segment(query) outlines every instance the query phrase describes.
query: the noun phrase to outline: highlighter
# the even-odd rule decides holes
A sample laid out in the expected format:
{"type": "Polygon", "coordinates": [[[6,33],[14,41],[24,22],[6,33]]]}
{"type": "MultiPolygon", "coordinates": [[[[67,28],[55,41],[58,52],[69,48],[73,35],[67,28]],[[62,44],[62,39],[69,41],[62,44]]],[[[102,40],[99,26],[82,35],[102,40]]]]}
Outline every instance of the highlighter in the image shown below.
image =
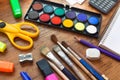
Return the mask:
{"type": "Polygon", "coordinates": [[[55,73],[53,72],[51,67],[47,61],[48,60],[43,59],[41,60],[36,63],[38,67],[44,75],[45,79],[46,80],[59,80],[55,73]]]}
{"type": "Polygon", "coordinates": [[[22,12],[19,1],[17,0],[10,0],[10,4],[12,9],[13,14],[15,18],[19,18],[22,17],[22,12]]]}
{"type": "Polygon", "coordinates": [[[14,66],[14,64],[10,62],[4,61],[0,61],[0,72],[13,72],[14,66]]]}
{"type": "Polygon", "coordinates": [[[6,44],[0,41],[0,52],[4,52],[6,48],[6,44]]]}

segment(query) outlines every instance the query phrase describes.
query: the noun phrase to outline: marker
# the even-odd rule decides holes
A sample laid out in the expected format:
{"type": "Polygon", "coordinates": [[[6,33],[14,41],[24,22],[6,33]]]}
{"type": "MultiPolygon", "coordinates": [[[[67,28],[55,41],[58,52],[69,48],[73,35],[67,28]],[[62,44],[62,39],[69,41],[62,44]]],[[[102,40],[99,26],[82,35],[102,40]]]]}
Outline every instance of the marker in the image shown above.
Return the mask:
{"type": "Polygon", "coordinates": [[[99,51],[107,55],[108,56],[109,56],[119,61],[120,61],[120,57],[117,55],[111,52],[99,47],[92,44],[84,40],[80,39],[79,40],[76,36],[75,39],[84,45],[85,45],[91,48],[98,48],[96,49],[101,50],[99,51]]]}
{"type": "Polygon", "coordinates": [[[38,67],[42,72],[44,74],[45,80],[59,80],[55,73],[53,72],[51,67],[47,61],[48,60],[43,59],[41,60],[36,63],[38,67]]]}
{"type": "Polygon", "coordinates": [[[22,11],[20,5],[19,0],[10,0],[10,2],[13,14],[15,18],[19,18],[22,17],[22,11]]]}
{"type": "Polygon", "coordinates": [[[6,48],[6,44],[0,41],[0,52],[4,52],[6,48]]]}
{"type": "Polygon", "coordinates": [[[10,62],[4,61],[0,61],[0,72],[13,72],[14,64],[10,62]]]}
{"type": "Polygon", "coordinates": [[[20,72],[20,74],[23,80],[32,80],[28,74],[26,73],[28,72],[20,72]]]}

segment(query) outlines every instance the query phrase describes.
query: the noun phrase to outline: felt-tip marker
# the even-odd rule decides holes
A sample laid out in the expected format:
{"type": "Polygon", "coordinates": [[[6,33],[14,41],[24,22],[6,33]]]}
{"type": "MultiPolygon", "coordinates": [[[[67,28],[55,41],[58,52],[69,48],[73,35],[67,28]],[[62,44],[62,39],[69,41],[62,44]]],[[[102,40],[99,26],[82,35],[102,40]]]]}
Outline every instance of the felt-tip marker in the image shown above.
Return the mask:
{"type": "Polygon", "coordinates": [[[0,61],[0,72],[13,72],[14,70],[14,64],[12,62],[4,61],[0,61]]]}
{"type": "Polygon", "coordinates": [[[20,72],[20,74],[23,80],[32,80],[28,74],[27,72],[20,72]]]}
{"type": "Polygon", "coordinates": [[[10,4],[12,9],[13,14],[15,18],[19,18],[22,17],[22,11],[20,5],[19,0],[10,0],[10,4]]]}
{"type": "Polygon", "coordinates": [[[53,72],[51,67],[49,63],[48,64],[47,60],[43,59],[41,60],[36,63],[38,67],[42,72],[44,74],[45,80],[59,80],[55,73],[53,72]]]}

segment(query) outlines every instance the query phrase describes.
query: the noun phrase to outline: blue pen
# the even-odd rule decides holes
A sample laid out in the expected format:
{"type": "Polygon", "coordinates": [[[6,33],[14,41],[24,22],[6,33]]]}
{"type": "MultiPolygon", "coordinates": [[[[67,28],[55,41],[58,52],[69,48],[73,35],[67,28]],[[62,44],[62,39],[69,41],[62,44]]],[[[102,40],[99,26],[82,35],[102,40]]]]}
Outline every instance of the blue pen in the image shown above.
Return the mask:
{"type": "Polygon", "coordinates": [[[62,45],[64,45],[64,47],[65,47],[74,55],[85,68],[90,72],[99,80],[105,80],[103,79],[107,80],[109,79],[104,75],[101,75],[100,73],[96,71],[97,70],[93,68],[87,61],[82,58],[81,58],[69,47],[65,41],[62,41],[62,45]]]}
{"type": "Polygon", "coordinates": [[[23,80],[32,80],[28,74],[26,73],[28,72],[20,72],[20,74],[23,80]]]}

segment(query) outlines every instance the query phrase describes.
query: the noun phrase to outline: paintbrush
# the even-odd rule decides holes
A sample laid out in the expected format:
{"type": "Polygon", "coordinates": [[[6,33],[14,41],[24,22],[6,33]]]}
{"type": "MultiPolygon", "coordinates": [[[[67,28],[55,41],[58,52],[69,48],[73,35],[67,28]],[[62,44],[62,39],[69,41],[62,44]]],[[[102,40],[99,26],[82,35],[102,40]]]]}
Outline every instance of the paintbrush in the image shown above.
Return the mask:
{"type": "MultiPolygon", "coordinates": [[[[82,56],[84,55],[80,54],[81,57],[79,57],[75,51],[64,41],[62,41],[62,44],[75,56],[78,61],[79,59],[79,61],[85,68],[86,66],[86,70],[87,68],[96,78],[98,76],[100,79],[101,77],[100,78],[101,74],[98,70],[99,69],[94,68],[96,67],[92,65],[93,64],[88,61],[89,60],[84,59],[86,58],[82,56]]],[[[107,76],[106,78],[105,75],[102,75],[102,77],[106,80],[108,80],[107,76]]]]}
{"type": "Polygon", "coordinates": [[[86,70],[88,69],[82,64],[83,63],[78,61],[83,59],[81,58],[76,54],[74,52],[67,44],[65,41],[62,41],[62,45],[67,49],[68,49],[71,54],[73,59],[74,59],[74,61],[86,74],[93,80],[98,80],[88,71],[90,70],[86,70]]]}
{"type": "Polygon", "coordinates": [[[40,52],[53,62],[55,63],[53,64],[57,64],[56,65],[67,77],[71,80],[77,80],[75,76],[66,68],[65,68],[61,62],[57,59],[49,49],[48,47],[43,46],[40,50],[40,52]]]}
{"type": "MultiPolygon", "coordinates": [[[[51,40],[57,44],[66,52],[68,56],[72,59],[71,55],[67,49],[58,41],[56,36],[55,35],[51,35],[51,40]]],[[[85,77],[81,75],[82,77],[81,78],[87,79],[85,77]]],[[[74,60],[73,59],[73,61],[74,61],[74,60]]]]}
{"type": "Polygon", "coordinates": [[[81,80],[86,80],[86,78],[84,76],[73,63],[62,50],[58,45],[57,45],[53,47],[53,49],[63,60],[67,63],[70,68],[71,66],[71,68],[74,72],[79,78],[81,80]]]}
{"type": "Polygon", "coordinates": [[[58,68],[55,64],[48,60],[47,60],[50,65],[58,74],[63,80],[71,80],[67,78],[66,75],[62,74],[64,73],[59,70],[61,69],[58,69],[58,68]]]}
{"type": "MultiPolygon", "coordinates": [[[[98,69],[91,63],[83,56],[80,54],[81,57],[84,58],[85,61],[90,64],[91,68],[95,69],[93,70],[95,71],[100,75],[106,80],[109,80],[108,77],[107,77],[98,69]]],[[[84,40],[80,39],[76,37],[74,37],[75,40],[81,43],[90,47],[95,47],[93,46],[88,42],[84,40]]],[[[80,59],[79,55],[78,58],[79,59],[80,59]]],[[[96,48],[98,48],[97,46],[96,48]]]]}

